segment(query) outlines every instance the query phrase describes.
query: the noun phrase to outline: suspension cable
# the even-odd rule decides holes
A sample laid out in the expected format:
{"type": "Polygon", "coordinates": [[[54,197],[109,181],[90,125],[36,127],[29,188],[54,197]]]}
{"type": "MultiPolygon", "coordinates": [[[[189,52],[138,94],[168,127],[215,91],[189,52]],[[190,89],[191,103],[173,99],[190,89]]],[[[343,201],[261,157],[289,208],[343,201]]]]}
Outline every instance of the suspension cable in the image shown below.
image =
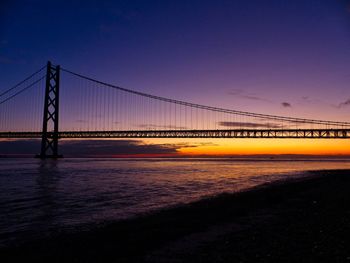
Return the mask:
{"type": "Polygon", "coordinates": [[[46,68],[46,65],[44,66],[32,74],[28,77],[23,80],[14,86],[12,87],[0,94],[0,97],[4,95],[18,87],[28,80],[32,78],[34,76],[39,73],[45,68],[46,68]]]}
{"type": "Polygon", "coordinates": [[[17,92],[9,97],[1,101],[0,100],[0,105],[13,98],[20,94],[26,90],[30,88],[45,78],[47,76],[44,76],[40,78],[30,84],[17,92]]]}
{"type": "Polygon", "coordinates": [[[153,95],[133,90],[128,89],[111,84],[94,79],[71,71],[65,68],[61,68],[62,71],[93,82],[102,85],[116,89],[129,93],[134,94],[153,99],[163,101],[170,103],[182,105],[187,106],[194,108],[207,110],[217,112],[253,117],[268,119],[302,123],[324,124],[335,125],[342,125],[349,126],[350,122],[343,122],[323,120],[312,119],[289,117],[274,115],[256,113],[227,109],[209,106],[198,104],[182,101],[167,98],[153,95]]]}

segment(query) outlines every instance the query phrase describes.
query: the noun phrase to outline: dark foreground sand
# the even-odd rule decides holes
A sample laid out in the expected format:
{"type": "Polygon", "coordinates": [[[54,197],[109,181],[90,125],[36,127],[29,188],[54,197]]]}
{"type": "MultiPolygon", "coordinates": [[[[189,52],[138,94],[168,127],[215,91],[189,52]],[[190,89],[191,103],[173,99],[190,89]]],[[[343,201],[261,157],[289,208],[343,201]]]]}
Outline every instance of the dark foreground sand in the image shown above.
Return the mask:
{"type": "Polygon", "coordinates": [[[36,241],[16,248],[0,249],[0,262],[350,262],[350,170],[314,172],[309,178],[274,184],[235,194],[227,194],[188,205],[159,212],[139,218],[73,234],[63,234],[47,240],[36,241]]]}

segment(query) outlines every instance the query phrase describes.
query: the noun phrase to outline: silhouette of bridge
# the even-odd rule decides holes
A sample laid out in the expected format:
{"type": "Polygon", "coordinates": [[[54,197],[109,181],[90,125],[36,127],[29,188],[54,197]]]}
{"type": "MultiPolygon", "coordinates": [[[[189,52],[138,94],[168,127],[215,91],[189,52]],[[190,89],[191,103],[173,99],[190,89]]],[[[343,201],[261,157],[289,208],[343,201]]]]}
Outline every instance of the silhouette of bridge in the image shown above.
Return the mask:
{"type": "Polygon", "coordinates": [[[202,105],[148,94],[124,88],[100,81],[74,72],[49,63],[16,85],[0,93],[0,138],[41,138],[41,150],[40,157],[59,157],[58,150],[58,140],[69,138],[216,138],[291,138],[344,139],[350,137],[350,122],[343,122],[289,117],[248,112],[202,105]],[[61,108],[60,101],[64,102],[61,108]]]}

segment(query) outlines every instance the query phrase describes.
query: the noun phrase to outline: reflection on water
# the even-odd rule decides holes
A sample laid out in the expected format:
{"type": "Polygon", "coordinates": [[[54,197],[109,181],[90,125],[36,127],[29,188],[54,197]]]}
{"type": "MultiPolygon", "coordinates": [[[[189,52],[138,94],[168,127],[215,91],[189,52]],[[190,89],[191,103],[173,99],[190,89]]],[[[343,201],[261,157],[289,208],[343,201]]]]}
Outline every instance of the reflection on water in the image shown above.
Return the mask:
{"type": "Polygon", "coordinates": [[[125,159],[121,160],[111,159],[64,159],[56,161],[43,161],[36,159],[0,159],[0,245],[8,244],[37,236],[49,235],[57,230],[71,228],[84,224],[97,223],[124,218],[163,207],[193,201],[202,197],[223,192],[230,192],[244,189],[268,182],[298,176],[304,176],[303,171],[309,170],[350,168],[350,161],[328,161],[324,160],[300,161],[244,160],[220,159],[153,159],[135,160],[125,159]]]}

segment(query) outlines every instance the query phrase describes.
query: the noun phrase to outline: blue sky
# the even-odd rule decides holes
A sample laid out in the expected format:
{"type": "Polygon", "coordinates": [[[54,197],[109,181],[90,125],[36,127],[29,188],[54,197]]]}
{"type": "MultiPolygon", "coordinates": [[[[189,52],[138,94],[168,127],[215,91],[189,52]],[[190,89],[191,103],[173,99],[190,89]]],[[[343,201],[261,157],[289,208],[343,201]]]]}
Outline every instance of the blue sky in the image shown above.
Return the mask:
{"type": "Polygon", "coordinates": [[[293,105],[307,103],[311,111],[318,111],[327,104],[337,105],[350,95],[348,91],[350,60],[350,12],[346,1],[197,1],[55,1],[29,1],[4,1],[1,8],[0,69],[3,74],[0,89],[4,89],[45,63],[49,59],[64,66],[112,83],[147,92],[201,103],[253,111],[272,113],[278,110],[287,114],[299,114],[305,110],[304,106],[285,109],[280,104],[285,101],[293,105]],[[249,97],[263,98],[255,101],[249,97]]]}
{"type": "Polygon", "coordinates": [[[349,121],[350,93],[350,1],[318,0],[274,0],[260,1],[256,0],[216,1],[195,0],[183,1],[49,1],[34,0],[30,1],[0,1],[0,91],[5,90],[50,60],[67,68],[114,84],[152,94],[208,105],[240,110],[270,114],[349,121]]]}

